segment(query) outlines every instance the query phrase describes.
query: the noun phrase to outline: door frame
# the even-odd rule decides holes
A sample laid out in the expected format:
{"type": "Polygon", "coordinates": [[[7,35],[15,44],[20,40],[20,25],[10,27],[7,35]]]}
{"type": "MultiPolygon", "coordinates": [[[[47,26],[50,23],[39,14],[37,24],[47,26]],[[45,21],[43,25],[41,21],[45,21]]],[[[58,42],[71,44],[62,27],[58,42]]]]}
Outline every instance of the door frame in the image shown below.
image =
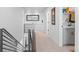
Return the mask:
{"type": "Polygon", "coordinates": [[[63,30],[62,26],[63,24],[63,20],[62,15],[63,17],[62,8],[61,6],[59,9],[59,47],[63,47],[63,30]]]}
{"type": "MultiPolygon", "coordinates": [[[[79,32],[78,34],[79,30],[79,25],[78,27],[79,19],[78,21],[79,17],[79,11],[78,13],[79,9],[79,8],[76,8],[75,6],[75,51],[79,51],[79,41],[78,43],[79,39],[79,36],[78,38],[79,32]]],[[[63,25],[63,21],[61,20],[63,20],[62,16],[63,16],[62,12],[62,8],[60,6],[59,12],[60,16],[59,14],[59,47],[63,47],[63,27],[62,29],[63,25]]]]}
{"type": "Polygon", "coordinates": [[[79,24],[78,26],[79,20],[79,8],[77,7],[75,7],[75,52],[78,52],[79,50],[79,36],[78,38],[79,32],[79,24]]]}

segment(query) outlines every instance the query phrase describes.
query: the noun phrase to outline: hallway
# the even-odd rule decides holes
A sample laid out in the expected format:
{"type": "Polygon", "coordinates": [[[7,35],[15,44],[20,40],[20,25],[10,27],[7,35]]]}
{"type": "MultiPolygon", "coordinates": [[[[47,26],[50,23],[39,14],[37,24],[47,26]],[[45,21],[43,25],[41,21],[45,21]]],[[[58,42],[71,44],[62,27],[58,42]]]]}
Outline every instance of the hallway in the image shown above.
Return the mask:
{"type": "MultiPolygon", "coordinates": [[[[79,46],[78,45],[78,35],[76,34],[78,31],[78,26],[77,22],[74,21],[78,19],[75,19],[75,12],[76,14],[78,10],[75,10],[75,8],[67,7],[69,8],[65,7],[64,8],[62,7],[22,7],[16,8],[18,7],[12,8],[13,7],[9,8],[9,7],[7,8],[0,8],[0,17],[1,15],[0,20],[1,18],[0,23],[1,32],[0,35],[1,33],[0,44],[1,45],[0,48],[1,52],[3,51],[2,47],[4,46],[2,45],[6,45],[6,46],[5,50],[18,51],[18,53],[20,49],[20,51],[24,52],[22,51],[37,52],[72,52],[74,51],[75,53],[75,47],[76,49],[77,50],[79,46]],[[15,40],[11,42],[10,43],[11,44],[5,43],[6,41],[5,42],[6,39],[9,43],[8,39],[11,41],[11,40],[15,40]],[[12,35],[5,34],[1,34],[8,31],[11,34],[12,35]],[[63,46],[67,44],[73,45],[75,46],[63,46]],[[66,11],[68,8],[68,12],[69,11],[73,13],[69,13],[66,11]],[[7,46],[11,47],[13,49],[8,48],[7,46]],[[3,36],[7,36],[9,37],[7,38],[3,36]],[[21,48],[19,49],[19,46],[20,44],[21,48]],[[4,31],[3,28],[6,30],[8,30],[6,31],[4,31]],[[11,36],[11,38],[10,40],[9,36],[11,36]],[[73,16],[71,19],[71,15],[73,16]],[[15,45],[15,46],[13,45],[14,43],[15,45]],[[77,26],[74,25],[76,24],[77,26]],[[18,44],[16,43],[19,42],[18,44]],[[4,38],[5,40],[3,40],[4,38]],[[35,41],[36,39],[36,43],[35,41]],[[13,37],[15,38],[12,38],[13,37]],[[60,46],[62,47],[59,47],[60,46]],[[7,48],[9,49],[6,49],[7,48]]],[[[77,14],[76,16],[78,18],[79,18],[77,14]]]]}
{"type": "Polygon", "coordinates": [[[39,52],[68,52],[70,51],[65,48],[61,48],[57,46],[57,45],[53,40],[46,36],[46,33],[38,32],[36,34],[36,51],[39,52]]]}

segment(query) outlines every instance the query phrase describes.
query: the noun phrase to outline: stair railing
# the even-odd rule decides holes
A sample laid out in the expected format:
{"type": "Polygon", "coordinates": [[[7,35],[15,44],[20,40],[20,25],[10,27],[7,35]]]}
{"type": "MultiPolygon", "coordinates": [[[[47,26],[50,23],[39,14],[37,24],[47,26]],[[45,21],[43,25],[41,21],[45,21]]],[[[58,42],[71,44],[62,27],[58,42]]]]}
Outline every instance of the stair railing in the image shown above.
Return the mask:
{"type": "Polygon", "coordinates": [[[36,51],[36,47],[35,44],[36,46],[35,42],[36,44],[35,38],[35,34],[34,30],[28,29],[28,45],[27,43],[28,47],[28,52],[35,52],[36,51]]]}
{"type": "Polygon", "coordinates": [[[1,29],[0,30],[0,52],[17,52],[18,49],[20,49],[19,51],[24,51],[25,49],[25,47],[18,41],[5,29],[3,28],[1,29]],[[20,48],[16,46],[18,45],[23,49],[21,49],[20,48]]]}

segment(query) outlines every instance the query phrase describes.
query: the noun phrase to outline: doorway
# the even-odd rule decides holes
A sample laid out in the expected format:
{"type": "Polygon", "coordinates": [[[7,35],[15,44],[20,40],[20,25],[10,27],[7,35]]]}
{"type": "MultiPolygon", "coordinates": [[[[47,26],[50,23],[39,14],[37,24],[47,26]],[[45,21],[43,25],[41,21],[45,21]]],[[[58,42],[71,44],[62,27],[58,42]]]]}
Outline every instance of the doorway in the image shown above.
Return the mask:
{"type": "Polygon", "coordinates": [[[60,17],[59,30],[60,30],[59,35],[59,43],[60,47],[64,47],[65,48],[71,52],[74,52],[75,50],[75,8],[73,7],[63,7],[65,8],[61,8],[60,11],[60,17]]]}

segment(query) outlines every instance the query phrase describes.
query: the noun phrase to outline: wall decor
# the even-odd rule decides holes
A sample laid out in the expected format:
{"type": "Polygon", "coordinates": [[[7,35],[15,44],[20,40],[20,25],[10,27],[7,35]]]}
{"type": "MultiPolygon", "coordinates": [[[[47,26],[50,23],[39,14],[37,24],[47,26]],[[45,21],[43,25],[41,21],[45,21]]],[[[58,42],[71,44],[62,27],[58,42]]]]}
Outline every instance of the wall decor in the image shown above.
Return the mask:
{"type": "Polygon", "coordinates": [[[55,25],[55,6],[52,10],[51,8],[51,24],[54,25],[55,25]]]}
{"type": "Polygon", "coordinates": [[[26,15],[26,21],[39,21],[39,15],[26,15]]]}
{"type": "Polygon", "coordinates": [[[69,21],[67,22],[75,23],[75,12],[73,7],[67,7],[63,9],[63,14],[67,16],[67,18],[65,18],[69,21]]]}
{"type": "Polygon", "coordinates": [[[69,22],[74,23],[75,23],[75,12],[71,12],[69,16],[69,22]]]}

